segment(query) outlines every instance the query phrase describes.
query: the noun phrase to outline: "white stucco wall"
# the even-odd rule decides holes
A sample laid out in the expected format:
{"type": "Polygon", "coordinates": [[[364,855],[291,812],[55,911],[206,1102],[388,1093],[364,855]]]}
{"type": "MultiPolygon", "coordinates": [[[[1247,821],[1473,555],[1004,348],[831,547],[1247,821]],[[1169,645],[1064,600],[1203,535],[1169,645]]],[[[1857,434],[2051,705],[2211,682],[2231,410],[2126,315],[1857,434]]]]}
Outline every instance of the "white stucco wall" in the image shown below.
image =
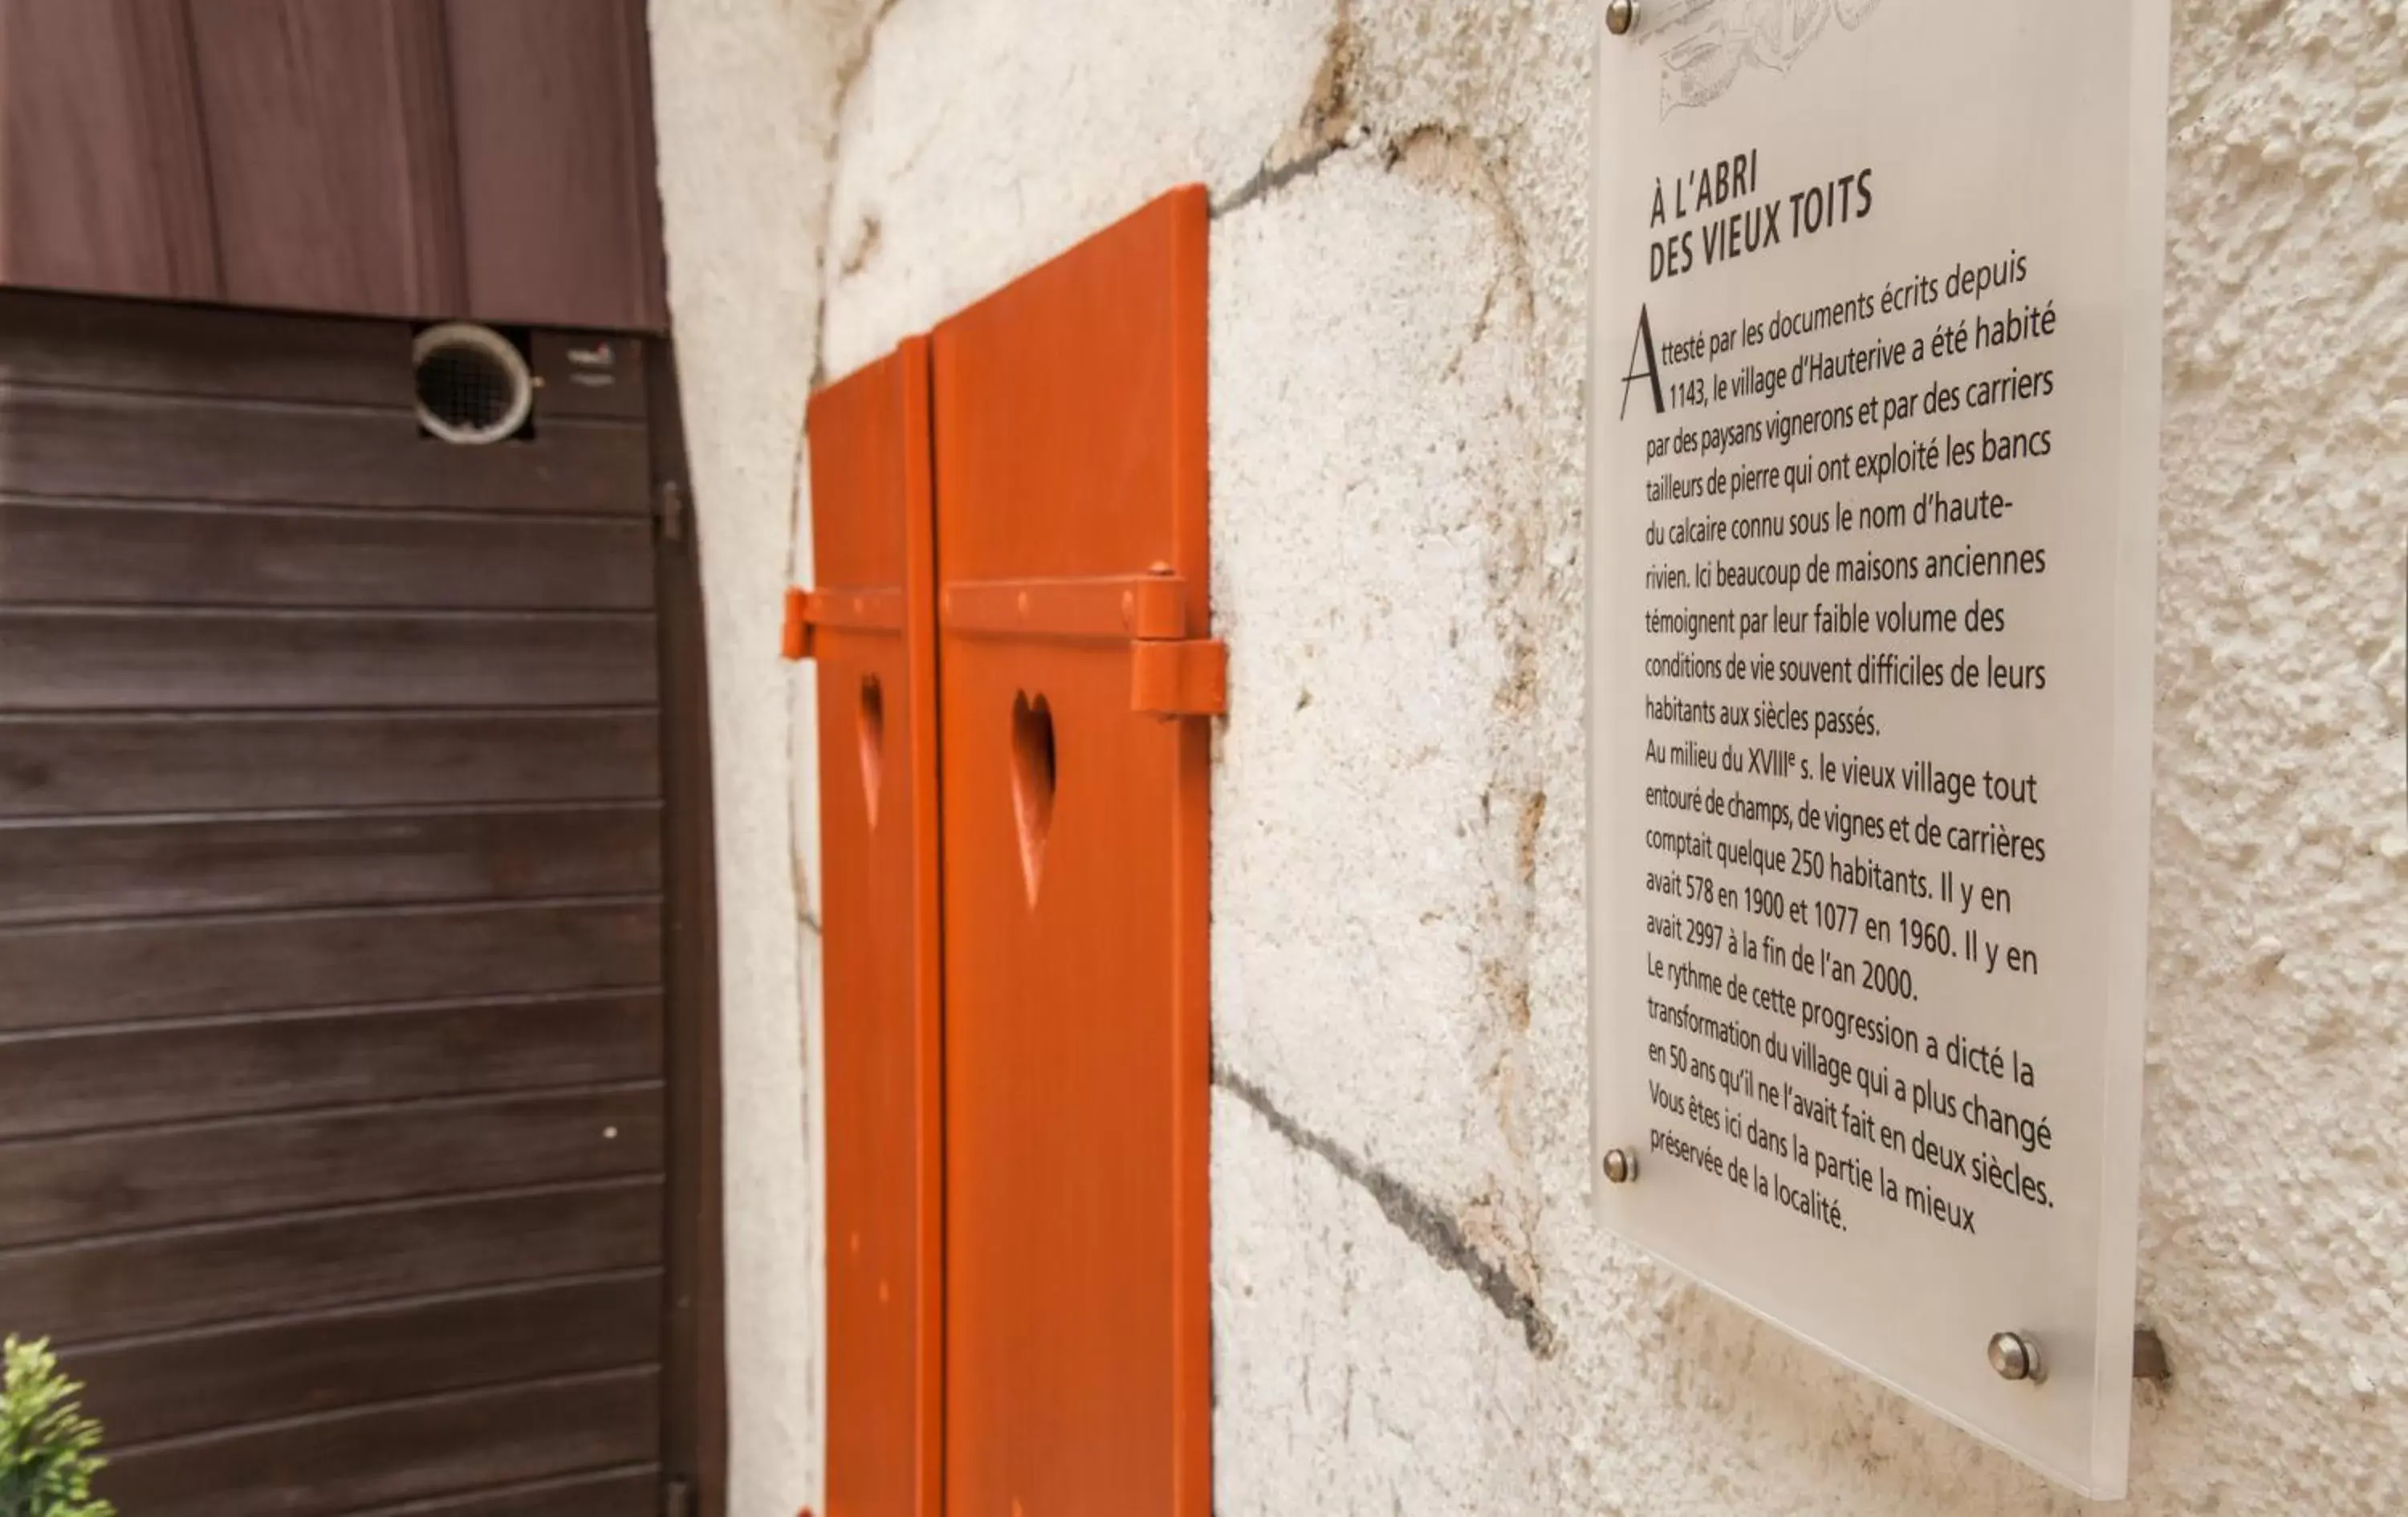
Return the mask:
{"type": "MultiPolygon", "coordinates": [[[[1603,1238],[1586,1215],[1580,605],[1589,0],[653,0],[670,270],[710,595],[727,1018],[731,1338],[738,1517],[785,1517],[820,1492],[816,1203],[808,732],[795,721],[804,685],[774,661],[775,590],[795,563],[795,441],[809,374],[844,372],[1177,181],[1212,187],[1213,594],[1233,671],[1214,787],[1214,1234],[1217,1509],[1224,1513],[1974,1516],[2086,1510],[2006,1460],[1603,1238]]],[[[2408,927],[2401,558],[2408,537],[2408,8],[2395,0],[2179,0],[2173,86],[2151,1024],[2140,1309],[2173,1354],[2172,1384],[2137,1387],[2133,1512],[2395,1513],[2408,1509],[2408,927]]]]}
{"type": "Polygon", "coordinates": [[[665,0],[651,7],[660,178],[682,406],[695,503],[709,641],[722,977],[731,1514],[789,1517],[819,1490],[823,1417],[820,1142],[815,1066],[816,918],[797,860],[816,816],[813,737],[789,718],[796,680],[777,651],[784,586],[809,577],[808,533],[796,556],[796,455],[816,347],[827,184],[838,79],[859,48],[866,13],[847,0],[665,0]]]}

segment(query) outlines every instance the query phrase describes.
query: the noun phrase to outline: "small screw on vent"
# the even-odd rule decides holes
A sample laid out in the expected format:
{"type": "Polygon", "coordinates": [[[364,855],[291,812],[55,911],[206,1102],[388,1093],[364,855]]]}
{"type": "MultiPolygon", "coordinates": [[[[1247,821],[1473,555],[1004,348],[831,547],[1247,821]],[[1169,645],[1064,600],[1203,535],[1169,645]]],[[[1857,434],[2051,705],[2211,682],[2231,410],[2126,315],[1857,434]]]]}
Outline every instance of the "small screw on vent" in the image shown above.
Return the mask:
{"type": "Polygon", "coordinates": [[[449,444],[480,445],[503,440],[521,431],[532,410],[533,382],[525,360],[509,340],[490,328],[471,323],[445,323],[420,333],[413,345],[415,392],[418,416],[426,432],[449,444]]]}

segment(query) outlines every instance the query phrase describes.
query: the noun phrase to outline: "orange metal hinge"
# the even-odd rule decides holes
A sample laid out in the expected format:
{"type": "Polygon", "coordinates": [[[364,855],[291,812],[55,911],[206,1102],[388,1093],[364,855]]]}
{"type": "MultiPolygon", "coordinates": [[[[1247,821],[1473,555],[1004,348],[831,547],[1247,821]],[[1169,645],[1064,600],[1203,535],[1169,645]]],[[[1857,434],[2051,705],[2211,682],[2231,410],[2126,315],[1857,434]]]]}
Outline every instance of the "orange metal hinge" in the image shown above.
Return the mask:
{"type": "Polygon", "coordinates": [[[1131,710],[1168,717],[1221,715],[1226,710],[1226,649],[1218,639],[1183,638],[1189,603],[1188,587],[1181,576],[1158,570],[1145,575],[971,581],[947,586],[939,595],[939,622],[947,634],[1061,640],[1126,640],[1131,651],[1131,710]]]}
{"type": "Polygon", "coordinates": [[[1218,639],[1185,639],[1162,641],[1140,641],[1131,644],[1131,709],[1168,717],[1221,715],[1226,712],[1226,645],[1218,639]]]}
{"type": "Polygon", "coordinates": [[[786,594],[781,647],[784,658],[793,661],[817,657],[818,633],[828,630],[895,635],[903,632],[905,612],[902,592],[890,588],[829,591],[789,588],[786,594]]]}
{"type": "Polygon", "coordinates": [[[940,623],[950,632],[1049,638],[1156,639],[1179,637],[1186,624],[1187,587],[1177,575],[1166,574],[960,582],[945,587],[940,595],[940,623]]]}
{"type": "Polygon", "coordinates": [[[781,648],[783,660],[794,662],[811,658],[814,651],[810,625],[808,616],[806,592],[790,586],[785,593],[781,648]]]}

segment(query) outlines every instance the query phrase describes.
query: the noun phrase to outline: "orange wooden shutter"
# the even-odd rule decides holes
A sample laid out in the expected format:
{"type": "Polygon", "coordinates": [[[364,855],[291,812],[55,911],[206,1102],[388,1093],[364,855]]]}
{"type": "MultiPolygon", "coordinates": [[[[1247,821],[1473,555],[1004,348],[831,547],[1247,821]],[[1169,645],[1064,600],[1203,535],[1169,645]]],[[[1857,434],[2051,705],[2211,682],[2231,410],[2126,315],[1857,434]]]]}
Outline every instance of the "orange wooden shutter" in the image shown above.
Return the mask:
{"type": "Polygon", "coordinates": [[[927,341],[913,338],[886,358],[818,394],[809,410],[816,591],[794,593],[786,651],[817,659],[822,843],[827,1151],[828,1517],[937,1517],[941,1472],[940,1025],[936,735],[927,341]]]}
{"type": "Polygon", "coordinates": [[[1192,188],[1169,195],[941,325],[934,336],[946,980],[946,1478],[949,1510],[964,1517],[1208,1517],[1210,1498],[1208,1206],[1208,740],[1204,713],[1221,705],[1221,647],[1207,640],[1206,198],[1192,188]]]}

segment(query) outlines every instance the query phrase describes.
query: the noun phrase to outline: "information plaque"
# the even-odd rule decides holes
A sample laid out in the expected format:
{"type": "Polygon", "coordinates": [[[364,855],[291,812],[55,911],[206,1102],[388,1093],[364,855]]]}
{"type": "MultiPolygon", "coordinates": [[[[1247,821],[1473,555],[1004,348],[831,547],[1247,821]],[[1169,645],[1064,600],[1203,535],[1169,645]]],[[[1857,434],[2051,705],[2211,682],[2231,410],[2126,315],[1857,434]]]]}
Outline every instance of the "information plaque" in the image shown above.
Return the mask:
{"type": "Polygon", "coordinates": [[[1594,158],[1589,584],[1593,1140],[1598,1215],[1607,1227],[2086,1495],[2122,1495],[2128,1441],[2143,1023],[2168,21],[2166,0],[1647,0],[1602,7],[1594,158]]]}

